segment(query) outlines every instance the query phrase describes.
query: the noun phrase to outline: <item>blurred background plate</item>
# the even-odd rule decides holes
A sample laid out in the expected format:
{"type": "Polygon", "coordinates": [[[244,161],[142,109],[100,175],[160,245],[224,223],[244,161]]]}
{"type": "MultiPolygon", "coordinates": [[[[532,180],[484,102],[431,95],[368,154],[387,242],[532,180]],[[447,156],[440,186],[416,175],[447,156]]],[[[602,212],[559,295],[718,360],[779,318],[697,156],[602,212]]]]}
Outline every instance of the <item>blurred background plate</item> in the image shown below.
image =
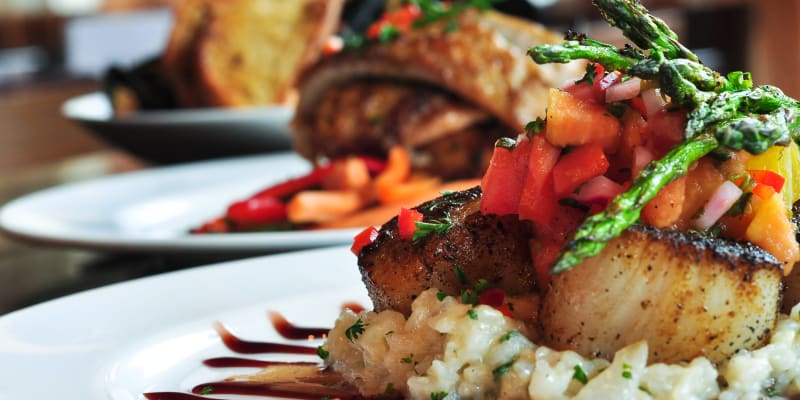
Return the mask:
{"type": "Polygon", "coordinates": [[[291,142],[288,124],[294,114],[290,106],[276,106],[233,109],[188,109],[140,112],[121,117],[114,117],[108,97],[100,91],[68,99],[62,106],[62,112],[65,117],[83,125],[100,138],[115,146],[125,150],[146,161],[161,164],[166,164],[269,152],[290,149],[291,142]]]}

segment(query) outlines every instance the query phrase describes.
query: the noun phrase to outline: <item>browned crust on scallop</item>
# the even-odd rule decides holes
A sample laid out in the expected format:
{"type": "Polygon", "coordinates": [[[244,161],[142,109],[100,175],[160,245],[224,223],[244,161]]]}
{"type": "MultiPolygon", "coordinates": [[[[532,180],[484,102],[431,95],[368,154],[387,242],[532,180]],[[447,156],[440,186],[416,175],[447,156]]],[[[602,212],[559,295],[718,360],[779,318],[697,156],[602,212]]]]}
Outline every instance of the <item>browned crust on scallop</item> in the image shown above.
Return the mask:
{"type": "Polygon", "coordinates": [[[573,350],[585,355],[611,357],[615,351],[639,340],[648,340],[651,362],[675,362],[686,361],[698,356],[706,356],[713,362],[720,362],[741,349],[752,349],[764,343],[774,326],[781,301],[781,266],[773,256],[757,246],[687,233],[639,226],[627,229],[619,238],[611,241],[601,253],[578,266],[554,277],[543,301],[540,320],[544,344],[560,350],[573,350]]]}
{"type": "Polygon", "coordinates": [[[511,296],[534,293],[536,288],[528,244],[531,229],[527,223],[520,222],[515,215],[506,216],[484,215],[476,212],[480,196],[480,187],[467,191],[451,194],[423,204],[416,208],[425,215],[425,222],[442,218],[449,213],[453,222],[452,228],[446,234],[433,234],[417,242],[399,238],[396,217],[383,226],[376,241],[362,249],[358,262],[364,282],[377,311],[391,309],[409,315],[411,303],[416,296],[427,288],[435,287],[450,295],[459,296],[462,290],[471,289],[480,278],[485,279],[511,296]],[[455,272],[456,265],[461,268],[469,281],[466,285],[459,282],[455,272]]]}
{"type": "Polygon", "coordinates": [[[304,156],[312,159],[324,154],[313,128],[316,108],[323,94],[333,87],[344,85],[356,80],[383,79],[396,82],[425,83],[455,94],[479,108],[485,110],[518,133],[528,121],[542,115],[549,87],[561,84],[564,76],[580,74],[575,68],[560,66],[538,66],[526,56],[527,46],[560,41],[559,37],[536,25],[515,21],[503,29],[497,28],[513,18],[492,13],[465,12],[459,17],[457,30],[449,33],[447,23],[437,23],[414,29],[387,43],[373,44],[357,51],[345,51],[322,60],[304,73],[299,82],[300,99],[293,124],[296,151],[304,156]],[[536,37],[536,40],[520,45],[513,42],[536,37]],[[518,29],[526,32],[513,34],[518,29]]]}

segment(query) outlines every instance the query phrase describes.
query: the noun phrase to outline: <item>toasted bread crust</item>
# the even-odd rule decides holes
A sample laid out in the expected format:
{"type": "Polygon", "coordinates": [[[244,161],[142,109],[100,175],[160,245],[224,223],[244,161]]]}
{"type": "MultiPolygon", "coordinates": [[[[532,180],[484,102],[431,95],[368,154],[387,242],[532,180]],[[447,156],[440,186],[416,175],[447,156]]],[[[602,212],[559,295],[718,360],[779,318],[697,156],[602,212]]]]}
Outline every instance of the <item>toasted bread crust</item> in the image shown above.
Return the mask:
{"type": "Polygon", "coordinates": [[[316,59],[323,44],[337,27],[343,0],[306,0],[289,2],[265,0],[183,0],[175,7],[175,23],[164,57],[164,69],[174,82],[182,105],[198,107],[209,106],[231,107],[283,103],[290,99],[298,72],[316,59]]]}

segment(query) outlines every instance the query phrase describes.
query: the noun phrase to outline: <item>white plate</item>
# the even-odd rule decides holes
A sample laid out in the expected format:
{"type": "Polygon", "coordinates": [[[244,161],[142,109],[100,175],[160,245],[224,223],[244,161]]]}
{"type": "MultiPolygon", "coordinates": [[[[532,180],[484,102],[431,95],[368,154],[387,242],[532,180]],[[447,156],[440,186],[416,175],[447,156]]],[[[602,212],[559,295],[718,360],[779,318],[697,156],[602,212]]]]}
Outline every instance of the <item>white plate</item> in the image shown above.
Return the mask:
{"type": "Polygon", "coordinates": [[[101,138],[148,161],[159,163],[172,163],[268,152],[289,149],[291,140],[288,125],[293,115],[293,108],[286,106],[257,107],[234,109],[211,108],[207,109],[188,109],[141,112],[122,117],[114,117],[109,99],[103,93],[95,92],[70,99],[62,105],[62,114],[67,118],[82,124],[101,138]]]}
{"type": "Polygon", "coordinates": [[[157,168],[56,187],[21,197],[5,205],[0,211],[0,229],[14,237],[46,244],[131,251],[235,253],[240,252],[260,252],[317,247],[349,243],[359,229],[270,232],[203,235],[188,235],[188,230],[207,220],[222,215],[231,202],[248,197],[266,186],[307,173],[311,167],[309,163],[293,153],[281,153],[270,155],[228,159],[157,168]]]}
{"type": "MultiPolygon", "coordinates": [[[[281,341],[268,322],[266,312],[271,309],[281,312],[289,321],[302,326],[332,326],[343,302],[355,301],[365,306],[370,305],[352,254],[344,247],[258,258],[186,270],[118,284],[62,298],[8,314],[0,318],[0,364],[3,378],[0,399],[128,400],[141,399],[144,391],[187,391],[194,385],[254,369],[209,369],[200,363],[205,358],[236,355],[224,347],[212,327],[213,322],[220,321],[240,338],[259,341],[281,341]]],[[[271,359],[270,356],[254,355],[247,358],[271,359]]],[[[319,360],[309,356],[308,361],[319,360]]]]}

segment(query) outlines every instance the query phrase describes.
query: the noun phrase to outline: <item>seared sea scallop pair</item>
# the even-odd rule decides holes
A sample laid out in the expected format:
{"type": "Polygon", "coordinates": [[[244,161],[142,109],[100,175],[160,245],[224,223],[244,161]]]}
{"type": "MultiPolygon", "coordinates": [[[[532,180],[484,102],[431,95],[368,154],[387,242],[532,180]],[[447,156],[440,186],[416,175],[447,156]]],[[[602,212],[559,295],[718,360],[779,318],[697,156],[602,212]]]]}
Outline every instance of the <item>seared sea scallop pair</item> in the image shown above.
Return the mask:
{"type": "Polygon", "coordinates": [[[511,300],[524,299],[528,307],[514,308],[514,316],[527,321],[539,334],[532,340],[559,350],[573,350],[585,356],[612,357],[616,350],[640,340],[648,341],[650,362],[681,362],[703,355],[717,364],[740,350],[756,348],[768,339],[776,321],[782,298],[782,267],[772,255],[753,245],[688,233],[635,225],[609,243],[601,253],[572,269],[557,275],[546,286],[537,282],[531,261],[531,244],[536,241],[528,222],[521,221],[515,216],[482,215],[479,211],[480,187],[447,195],[416,207],[428,221],[449,216],[452,226],[446,233],[429,235],[416,241],[399,238],[396,218],[385,224],[374,242],[361,250],[358,261],[364,281],[377,311],[393,309],[409,315],[411,302],[423,289],[435,287],[454,297],[473,288],[476,281],[482,279],[503,290],[511,300]],[[463,277],[454,272],[457,266],[463,277]]]}

